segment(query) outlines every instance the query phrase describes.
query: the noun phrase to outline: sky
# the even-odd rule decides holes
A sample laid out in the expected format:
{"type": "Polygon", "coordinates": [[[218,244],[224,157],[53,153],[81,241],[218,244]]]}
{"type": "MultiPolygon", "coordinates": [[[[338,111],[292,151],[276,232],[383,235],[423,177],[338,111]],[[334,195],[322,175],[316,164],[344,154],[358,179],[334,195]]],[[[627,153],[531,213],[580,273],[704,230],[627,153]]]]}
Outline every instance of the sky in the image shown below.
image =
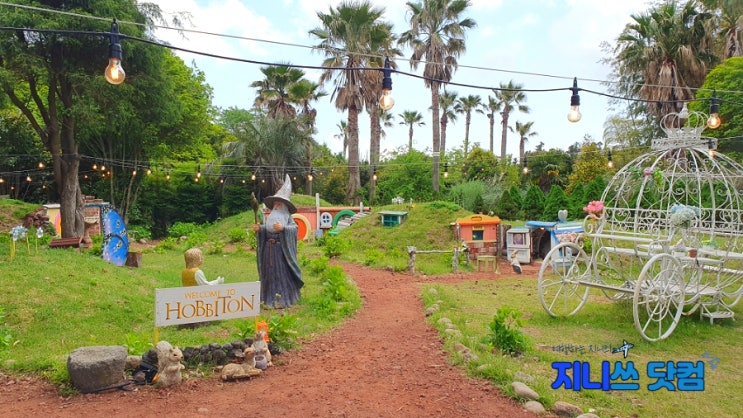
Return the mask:
{"type": "MultiPolygon", "coordinates": [[[[599,82],[608,80],[610,68],[599,61],[607,57],[600,44],[607,41],[613,48],[615,40],[633,15],[646,11],[649,6],[646,0],[601,1],[591,0],[473,0],[464,16],[474,19],[478,26],[466,32],[466,52],[458,58],[459,67],[451,81],[484,88],[447,87],[461,96],[478,95],[485,104],[493,89],[512,81],[526,89],[568,89],[576,76],[580,88],[606,93],[606,87],[599,82]]],[[[154,34],[157,38],[174,46],[216,55],[276,64],[285,63],[320,66],[325,55],[311,48],[320,42],[309,31],[321,25],[316,12],[328,13],[330,7],[336,7],[341,1],[301,0],[155,0],[165,14],[188,12],[192,16],[185,29],[231,36],[225,37],[190,32],[183,34],[161,28],[154,34]]],[[[596,141],[602,140],[605,121],[613,114],[605,97],[583,91],[580,95],[582,119],[577,123],[567,122],[571,91],[562,90],[554,92],[526,92],[526,104],[530,109],[530,113],[513,112],[508,124],[534,122],[532,130],[538,134],[530,138],[525,150],[533,150],[541,141],[547,149],[565,149],[589,135],[596,141]]],[[[249,85],[264,78],[259,65],[176,51],[186,64],[204,72],[207,82],[213,89],[213,104],[224,109],[231,107],[251,109],[257,91],[249,85]]],[[[392,73],[394,105],[390,112],[396,116],[392,127],[387,128],[381,145],[382,155],[408,144],[408,126],[400,124],[404,110],[422,113],[424,126],[414,126],[413,148],[430,153],[432,147],[431,94],[421,79],[392,73]]],[[[314,105],[317,110],[316,142],[327,145],[335,154],[343,150],[338,125],[348,114],[336,109],[330,98],[334,85],[330,82],[322,87],[329,94],[314,105]]],[[[396,34],[408,29],[405,1],[401,0],[371,0],[372,5],[385,8],[384,19],[393,24],[396,34]]],[[[469,139],[470,147],[477,143],[484,149],[490,149],[488,118],[483,114],[472,114],[469,139]]],[[[465,132],[464,114],[447,129],[447,150],[463,147],[465,132]]],[[[364,112],[360,117],[359,137],[361,158],[368,161],[369,143],[369,116],[364,112]]],[[[403,47],[403,57],[396,58],[399,71],[420,74],[423,68],[412,70],[408,61],[412,51],[403,47]]],[[[518,135],[509,131],[507,153],[518,156],[518,135]]],[[[499,155],[501,131],[497,118],[494,136],[494,152],[499,155]]],[[[320,70],[305,69],[307,79],[319,82],[320,70]]]]}

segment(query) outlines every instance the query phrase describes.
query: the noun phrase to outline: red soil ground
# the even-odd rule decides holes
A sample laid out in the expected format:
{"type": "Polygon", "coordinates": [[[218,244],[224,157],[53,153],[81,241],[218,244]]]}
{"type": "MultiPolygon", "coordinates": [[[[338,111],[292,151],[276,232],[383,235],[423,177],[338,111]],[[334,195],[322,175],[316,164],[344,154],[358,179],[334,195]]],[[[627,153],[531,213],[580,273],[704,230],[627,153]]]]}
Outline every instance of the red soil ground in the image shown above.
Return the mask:
{"type": "MultiPolygon", "coordinates": [[[[370,269],[354,265],[342,265],[360,288],[364,301],[363,309],[336,330],[303,343],[301,349],[277,355],[278,364],[252,380],[223,383],[218,377],[190,378],[175,388],[159,389],[149,386],[135,386],[133,391],[114,390],[97,394],[61,396],[53,385],[35,377],[21,378],[0,375],[0,417],[145,417],[162,416],[199,417],[203,416],[266,417],[534,417],[488,382],[465,377],[463,369],[449,365],[449,354],[443,350],[441,338],[425,320],[424,309],[419,296],[422,283],[497,280],[500,276],[485,272],[436,276],[414,276],[370,269]]],[[[503,276],[511,274],[510,266],[501,261],[503,276]]],[[[525,266],[524,274],[535,274],[534,266],[525,266]]]]}

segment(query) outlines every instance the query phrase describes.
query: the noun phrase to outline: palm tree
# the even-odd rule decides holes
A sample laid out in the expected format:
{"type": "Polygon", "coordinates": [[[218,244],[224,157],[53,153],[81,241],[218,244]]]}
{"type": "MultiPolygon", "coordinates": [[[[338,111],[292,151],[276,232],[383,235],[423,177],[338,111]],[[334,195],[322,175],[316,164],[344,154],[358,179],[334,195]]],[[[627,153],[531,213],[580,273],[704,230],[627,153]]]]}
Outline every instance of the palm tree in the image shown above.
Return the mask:
{"type": "Polygon", "coordinates": [[[722,49],[720,56],[722,60],[732,57],[739,56],[743,56],[743,2],[728,0],[704,0],[700,2],[706,7],[708,13],[711,13],[717,21],[716,24],[719,28],[718,33],[723,38],[721,43],[722,49]]]}
{"type": "Polygon", "coordinates": [[[330,7],[329,13],[318,12],[317,15],[322,25],[308,32],[321,40],[315,48],[324,52],[327,56],[322,65],[329,68],[321,74],[320,83],[322,84],[333,78],[335,86],[331,98],[335,101],[336,109],[348,111],[348,152],[349,182],[346,191],[346,201],[355,205],[360,202],[359,138],[358,125],[358,115],[363,109],[365,98],[363,68],[367,62],[367,58],[372,51],[372,46],[379,46],[379,39],[387,39],[390,32],[389,25],[380,21],[385,8],[372,7],[368,1],[354,2],[343,1],[337,8],[330,7]],[[345,70],[329,69],[345,66],[345,70]]]}
{"type": "Polygon", "coordinates": [[[440,129],[441,140],[440,144],[441,158],[444,158],[446,147],[446,132],[449,121],[455,122],[457,118],[454,108],[458,96],[456,92],[450,92],[445,89],[439,97],[440,114],[441,114],[440,120],[441,130],[440,129]]]}
{"type": "Polygon", "coordinates": [[[514,84],[512,79],[508,84],[500,83],[500,89],[494,90],[494,94],[501,110],[501,126],[502,130],[501,145],[501,159],[504,159],[506,155],[508,123],[511,112],[517,109],[523,113],[529,113],[530,109],[523,104],[526,100],[526,96],[522,90],[524,85],[518,84],[514,84]]]}
{"type": "MultiPolygon", "coordinates": [[[[320,85],[306,79],[302,79],[288,86],[289,97],[292,103],[296,103],[299,107],[301,117],[304,125],[311,136],[315,131],[314,127],[317,113],[316,109],[311,107],[311,103],[316,101],[320,98],[326,96],[326,92],[320,89],[320,85]]],[[[313,141],[307,141],[306,146],[306,158],[308,166],[312,166],[312,149],[313,141]]],[[[307,194],[312,195],[312,181],[307,181],[307,194]]]]}
{"type": "Polygon", "coordinates": [[[344,159],[347,158],[348,138],[348,125],[345,120],[341,120],[336,126],[339,130],[339,133],[334,135],[335,138],[342,139],[343,149],[342,156],[344,159]]]}
{"type": "Polygon", "coordinates": [[[465,115],[465,127],[464,150],[464,158],[466,158],[468,153],[469,139],[469,130],[470,128],[472,111],[479,113],[484,113],[481,109],[481,96],[470,95],[466,97],[460,97],[455,105],[455,110],[457,113],[465,115]]]}
{"type": "Polygon", "coordinates": [[[393,126],[395,116],[387,110],[380,109],[379,113],[380,137],[382,138],[386,138],[386,133],[384,128],[388,128],[393,126]]]}
{"type": "Polygon", "coordinates": [[[495,114],[500,111],[501,102],[500,102],[492,96],[488,96],[488,102],[482,104],[482,108],[489,120],[489,138],[490,152],[493,153],[494,151],[494,130],[495,114]]]}
{"type": "Polygon", "coordinates": [[[408,126],[409,143],[408,148],[408,152],[412,152],[413,140],[413,129],[414,125],[421,126],[426,125],[423,121],[423,116],[419,112],[407,110],[398,115],[403,119],[399,124],[408,126]]]}
{"type": "Polygon", "coordinates": [[[288,65],[283,65],[263,67],[259,70],[266,76],[263,80],[259,80],[251,83],[251,87],[258,88],[258,93],[253,105],[267,110],[267,115],[272,118],[280,116],[295,116],[296,110],[291,103],[289,91],[290,86],[303,78],[305,74],[303,70],[291,67],[288,65]]]}
{"type": "Polygon", "coordinates": [[[682,8],[674,1],[653,6],[647,13],[631,15],[632,23],[628,24],[618,38],[615,50],[615,69],[626,92],[649,102],[648,107],[652,116],[658,119],[666,114],[680,111],[684,102],[693,99],[694,95],[691,89],[701,86],[709,68],[718,60],[712,53],[712,34],[706,28],[711,18],[711,14],[697,12],[695,1],[688,1],[682,8]],[[639,89],[634,83],[641,79],[639,89]]]}
{"type": "Polygon", "coordinates": [[[440,141],[439,90],[442,85],[450,81],[457,66],[457,58],[465,52],[465,30],[476,26],[475,20],[467,18],[459,20],[461,16],[470,4],[470,0],[423,0],[419,2],[407,1],[410,29],[402,34],[400,38],[400,43],[411,47],[413,52],[410,58],[411,67],[416,70],[422,59],[426,62],[423,74],[425,84],[431,91],[433,158],[433,169],[432,188],[435,193],[439,191],[439,161],[440,141]]]}
{"type": "Polygon", "coordinates": [[[531,129],[534,122],[529,122],[522,124],[518,121],[515,124],[515,131],[519,136],[520,140],[519,145],[519,162],[523,164],[525,156],[525,145],[529,138],[539,134],[536,132],[532,132],[531,129]]]}
{"type": "Polygon", "coordinates": [[[245,165],[256,167],[269,167],[268,171],[262,174],[267,176],[267,182],[261,185],[262,195],[267,196],[273,193],[284,181],[284,176],[289,168],[305,166],[305,159],[306,143],[312,140],[308,131],[300,119],[280,116],[273,118],[261,114],[255,116],[244,136],[238,137],[236,141],[223,144],[222,157],[227,158],[233,158],[245,165]]]}

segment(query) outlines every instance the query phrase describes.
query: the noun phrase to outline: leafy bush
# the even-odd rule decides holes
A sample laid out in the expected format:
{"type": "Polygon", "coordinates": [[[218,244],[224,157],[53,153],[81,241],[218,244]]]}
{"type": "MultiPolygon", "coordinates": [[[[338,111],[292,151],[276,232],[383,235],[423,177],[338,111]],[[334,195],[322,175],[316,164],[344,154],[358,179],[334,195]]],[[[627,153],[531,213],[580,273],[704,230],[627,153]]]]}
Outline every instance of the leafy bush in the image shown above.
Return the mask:
{"type": "Polygon", "coordinates": [[[365,259],[364,260],[364,265],[368,266],[372,266],[376,264],[380,260],[384,258],[384,253],[378,250],[374,249],[369,249],[364,252],[365,259]]]}
{"type": "Polygon", "coordinates": [[[514,356],[519,355],[526,351],[529,344],[526,335],[519,329],[523,324],[520,318],[523,314],[515,309],[504,306],[497,310],[492,322],[488,325],[492,333],[486,337],[489,344],[500,349],[504,354],[508,354],[514,356]]]}
{"type": "Polygon", "coordinates": [[[277,315],[272,315],[268,321],[269,336],[272,343],[276,346],[283,350],[290,349],[295,346],[297,342],[296,337],[297,333],[296,328],[297,317],[294,315],[284,313],[277,315]]]}
{"type": "Polygon", "coordinates": [[[15,342],[7,324],[5,322],[5,314],[4,309],[0,306],[0,349],[5,349],[11,347],[15,342]]]}
{"type": "Polygon", "coordinates": [[[225,245],[224,241],[219,240],[215,240],[215,241],[208,243],[205,245],[207,254],[216,255],[223,254],[225,245]]]}
{"type": "Polygon", "coordinates": [[[234,243],[246,242],[248,238],[248,232],[243,228],[233,228],[228,231],[229,242],[234,243]]]}
{"type": "Polygon", "coordinates": [[[168,229],[168,236],[170,237],[177,238],[187,236],[189,236],[195,232],[199,231],[202,228],[196,224],[192,222],[177,222],[168,229]]]}
{"type": "Polygon", "coordinates": [[[337,257],[345,253],[350,250],[350,242],[338,236],[328,235],[318,240],[318,246],[322,247],[324,255],[329,258],[337,257]]]}
{"type": "Polygon", "coordinates": [[[126,345],[129,355],[141,355],[150,349],[154,347],[154,346],[149,335],[145,334],[141,334],[127,333],[126,336],[126,345]]]}

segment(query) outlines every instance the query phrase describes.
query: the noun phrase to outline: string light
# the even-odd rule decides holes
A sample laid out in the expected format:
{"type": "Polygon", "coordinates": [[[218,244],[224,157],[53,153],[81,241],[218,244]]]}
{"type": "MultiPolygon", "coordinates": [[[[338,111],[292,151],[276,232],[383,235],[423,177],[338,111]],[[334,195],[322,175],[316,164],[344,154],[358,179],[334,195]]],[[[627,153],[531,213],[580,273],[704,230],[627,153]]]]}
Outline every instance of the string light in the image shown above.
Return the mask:
{"type": "Polygon", "coordinates": [[[373,167],[373,173],[372,177],[373,181],[377,181],[378,179],[377,172],[375,167],[373,167]]]}
{"type": "Polygon", "coordinates": [[[609,168],[613,168],[614,166],[612,158],[612,151],[610,150],[608,150],[608,152],[607,156],[608,162],[607,164],[609,168]]]}
{"type": "Polygon", "coordinates": [[[707,126],[712,129],[715,129],[719,127],[721,123],[721,120],[719,116],[719,107],[715,90],[713,90],[710,107],[710,113],[709,117],[707,121],[707,126]]]}
{"type": "Polygon", "coordinates": [[[388,57],[386,57],[384,63],[384,67],[382,70],[383,74],[382,89],[382,95],[379,102],[380,107],[384,110],[389,110],[393,107],[395,102],[391,95],[392,85],[391,75],[392,71],[390,61],[388,57]]]}
{"type": "Polygon", "coordinates": [[[570,111],[567,116],[568,120],[573,123],[579,122],[582,116],[579,109],[580,105],[580,98],[578,94],[579,90],[577,86],[577,76],[573,81],[573,86],[571,89],[572,93],[570,105],[570,111]]]}
{"type": "Polygon", "coordinates": [[[444,164],[444,178],[448,178],[449,173],[448,172],[448,162],[444,164]]]}
{"type": "Polygon", "coordinates": [[[523,168],[522,170],[523,174],[528,174],[529,170],[526,156],[523,161],[523,168]]]}
{"type": "Polygon", "coordinates": [[[121,65],[122,59],[122,49],[119,40],[119,30],[115,18],[111,27],[109,51],[109,63],[104,72],[105,77],[108,82],[114,85],[120,85],[124,80],[126,75],[121,65]]]}

